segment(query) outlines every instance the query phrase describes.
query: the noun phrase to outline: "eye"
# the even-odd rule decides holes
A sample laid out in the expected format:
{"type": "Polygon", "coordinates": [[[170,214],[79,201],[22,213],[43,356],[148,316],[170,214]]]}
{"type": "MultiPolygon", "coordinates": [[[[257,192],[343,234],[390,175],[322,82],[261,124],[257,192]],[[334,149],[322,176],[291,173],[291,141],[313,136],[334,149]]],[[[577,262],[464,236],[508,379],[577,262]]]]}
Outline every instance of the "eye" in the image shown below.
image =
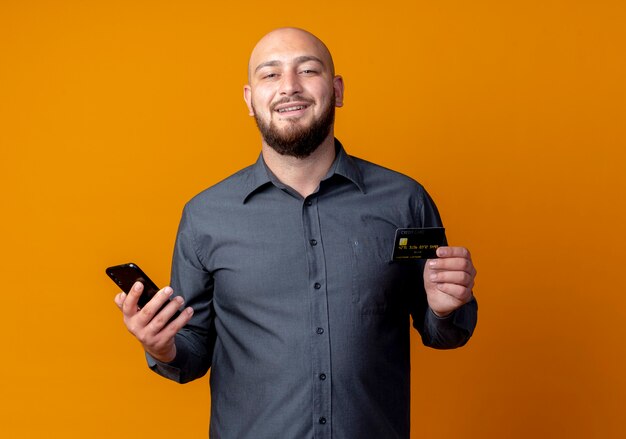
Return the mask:
{"type": "Polygon", "coordinates": [[[313,75],[317,73],[317,71],[313,69],[304,69],[300,72],[303,74],[308,75],[313,75]]]}
{"type": "Polygon", "coordinates": [[[257,73],[259,79],[262,80],[271,80],[279,77],[280,76],[280,72],[278,72],[274,69],[263,69],[257,73]]]}

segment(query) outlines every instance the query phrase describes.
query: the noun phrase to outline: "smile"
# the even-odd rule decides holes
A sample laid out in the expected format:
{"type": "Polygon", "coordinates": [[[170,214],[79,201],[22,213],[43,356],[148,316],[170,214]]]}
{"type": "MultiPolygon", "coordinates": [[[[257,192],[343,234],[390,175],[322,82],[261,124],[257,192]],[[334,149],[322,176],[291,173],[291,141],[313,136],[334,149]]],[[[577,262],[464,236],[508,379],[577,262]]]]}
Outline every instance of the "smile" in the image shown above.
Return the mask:
{"type": "Polygon", "coordinates": [[[295,106],[292,106],[284,108],[283,108],[276,110],[280,113],[283,113],[288,112],[302,110],[307,108],[307,106],[303,105],[299,105],[295,106]]]}
{"type": "Polygon", "coordinates": [[[283,116],[292,117],[299,117],[314,103],[304,99],[299,99],[297,100],[276,103],[273,107],[273,110],[283,116]]]}

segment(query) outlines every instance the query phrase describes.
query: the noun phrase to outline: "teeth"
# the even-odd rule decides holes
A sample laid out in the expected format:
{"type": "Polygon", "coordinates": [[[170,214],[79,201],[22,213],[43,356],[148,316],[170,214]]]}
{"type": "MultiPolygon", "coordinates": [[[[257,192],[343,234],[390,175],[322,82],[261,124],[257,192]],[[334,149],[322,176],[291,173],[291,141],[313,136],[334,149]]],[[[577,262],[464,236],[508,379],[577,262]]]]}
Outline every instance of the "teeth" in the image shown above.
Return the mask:
{"type": "Polygon", "coordinates": [[[282,108],[284,109],[279,109],[278,112],[281,113],[289,111],[294,111],[306,108],[305,106],[292,106],[294,107],[282,108]]]}

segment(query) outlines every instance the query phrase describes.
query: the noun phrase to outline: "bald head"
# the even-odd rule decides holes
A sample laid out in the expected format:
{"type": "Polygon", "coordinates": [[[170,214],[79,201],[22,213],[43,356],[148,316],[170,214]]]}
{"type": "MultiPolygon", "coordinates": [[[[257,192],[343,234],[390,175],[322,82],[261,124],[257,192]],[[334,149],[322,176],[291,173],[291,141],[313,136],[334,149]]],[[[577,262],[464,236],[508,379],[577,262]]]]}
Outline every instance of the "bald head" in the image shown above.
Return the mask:
{"type": "Polygon", "coordinates": [[[316,59],[330,70],[331,74],[334,75],[334,64],[330,52],[326,46],[321,40],[311,33],[303,29],[288,27],[273,30],[260,39],[254,48],[251,54],[248,67],[248,80],[251,81],[254,73],[262,67],[282,62],[281,55],[288,53],[301,53],[300,57],[310,57],[316,59]]]}

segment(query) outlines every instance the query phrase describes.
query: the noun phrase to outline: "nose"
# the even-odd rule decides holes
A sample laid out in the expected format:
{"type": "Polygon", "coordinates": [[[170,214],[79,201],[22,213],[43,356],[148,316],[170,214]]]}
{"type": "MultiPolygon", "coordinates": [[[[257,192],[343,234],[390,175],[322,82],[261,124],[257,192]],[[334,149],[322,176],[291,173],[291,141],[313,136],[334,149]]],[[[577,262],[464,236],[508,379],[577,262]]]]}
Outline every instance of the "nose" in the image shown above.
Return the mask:
{"type": "Polygon", "coordinates": [[[282,75],[280,87],[280,94],[284,96],[291,96],[302,92],[302,89],[299,76],[294,72],[287,72],[282,75]]]}

